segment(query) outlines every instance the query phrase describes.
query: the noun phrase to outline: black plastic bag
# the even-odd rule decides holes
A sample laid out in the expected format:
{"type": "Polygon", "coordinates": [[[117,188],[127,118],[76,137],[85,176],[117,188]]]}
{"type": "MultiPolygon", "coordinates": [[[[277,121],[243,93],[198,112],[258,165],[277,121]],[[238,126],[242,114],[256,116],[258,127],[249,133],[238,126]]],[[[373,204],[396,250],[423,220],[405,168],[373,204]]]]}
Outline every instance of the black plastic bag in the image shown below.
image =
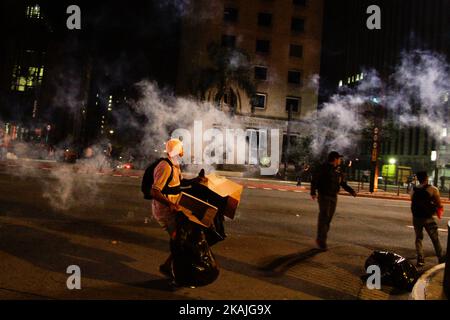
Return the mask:
{"type": "MultiPolygon", "coordinates": [[[[215,216],[213,225],[207,230],[205,230],[207,242],[211,246],[215,244],[220,241],[223,241],[226,237],[224,225],[224,216],[223,212],[226,207],[227,202],[226,198],[220,196],[209,189],[205,186],[201,184],[193,184],[191,188],[185,189],[184,188],[183,192],[187,193],[212,205],[218,208],[218,211],[215,216]]],[[[201,216],[197,218],[201,220],[201,216]]]]}
{"type": "Polygon", "coordinates": [[[403,257],[394,253],[386,251],[374,251],[365,262],[365,270],[371,265],[376,265],[380,267],[381,275],[381,283],[387,285],[391,285],[397,288],[409,291],[412,291],[412,289],[419,277],[419,273],[415,266],[409,262],[403,257]]]}
{"type": "Polygon", "coordinates": [[[180,214],[178,218],[178,222],[177,233],[175,239],[171,241],[171,249],[173,260],[173,274],[176,283],[183,286],[202,286],[207,285],[215,281],[219,274],[219,268],[213,253],[207,241],[203,227],[188,220],[184,215],[180,214]]]}

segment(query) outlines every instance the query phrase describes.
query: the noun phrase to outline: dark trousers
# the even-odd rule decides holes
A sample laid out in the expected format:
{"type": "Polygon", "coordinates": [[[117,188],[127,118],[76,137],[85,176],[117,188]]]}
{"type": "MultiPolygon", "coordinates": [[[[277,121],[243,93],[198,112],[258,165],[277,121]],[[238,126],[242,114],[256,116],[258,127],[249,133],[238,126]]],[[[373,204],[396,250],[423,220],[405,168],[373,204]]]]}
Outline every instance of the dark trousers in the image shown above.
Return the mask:
{"type": "Polygon", "coordinates": [[[423,234],[423,229],[425,228],[433,244],[437,257],[441,259],[442,253],[442,248],[439,240],[438,233],[438,226],[436,221],[434,217],[428,218],[417,218],[413,217],[413,223],[416,237],[415,242],[416,250],[418,257],[424,257],[423,247],[422,243],[424,235],[423,234]]]}
{"type": "Polygon", "coordinates": [[[327,235],[330,228],[330,224],[336,209],[337,201],[337,196],[329,196],[319,195],[318,199],[319,207],[318,227],[317,236],[317,240],[322,241],[320,242],[326,243],[327,239],[327,235]]]}

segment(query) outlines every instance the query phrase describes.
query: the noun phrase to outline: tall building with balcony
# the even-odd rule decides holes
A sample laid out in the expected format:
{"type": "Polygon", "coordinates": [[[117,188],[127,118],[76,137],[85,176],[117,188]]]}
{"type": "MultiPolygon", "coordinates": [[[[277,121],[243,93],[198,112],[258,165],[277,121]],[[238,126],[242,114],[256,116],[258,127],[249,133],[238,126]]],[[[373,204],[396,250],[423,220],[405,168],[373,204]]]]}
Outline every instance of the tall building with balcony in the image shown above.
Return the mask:
{"type": "Polygon", "coordinates": [[[181,40],[177,87],[177,93],[181,95],[193,94],[195,90],[192,80],[199,71],[212,65],[208,55],[208,46],[214,43],[221,47],[241,50],[249,55],[250,76],[256,85],[255,97],[251,97],[236,85],[217,102],[217,89],[211,88],[206,92],[205,99],[217,104],[219,108],[232,109],[234,115],[244,123],[247,129],[270,128],[279,128],[284,134],[285,144],[289,117],[293,124],[291,133],[293,137],[300,133],[296,130],[307,113],[317,110],[318,100],[318,89],[314,82],[315,77],[320,71],[320,63],[323,4],[323,0],[216,0],[212,1],[194,0],[188,12],[183,18],[181,32],[181,40]]]}

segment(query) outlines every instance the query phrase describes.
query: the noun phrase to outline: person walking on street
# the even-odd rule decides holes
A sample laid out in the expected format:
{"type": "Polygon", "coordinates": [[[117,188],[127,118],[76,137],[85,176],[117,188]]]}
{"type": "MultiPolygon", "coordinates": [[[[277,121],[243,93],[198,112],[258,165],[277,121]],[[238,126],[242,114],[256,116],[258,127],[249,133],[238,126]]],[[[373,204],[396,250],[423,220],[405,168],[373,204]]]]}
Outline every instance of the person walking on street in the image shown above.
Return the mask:
{"type": "MultiPolygon", "coordinates": [[[[167,231],[171,240],[175,240],[177,227],[177,214],[181,211],[181,207],[176,203],[181,193],[181,186],[186,187],[194,183],[207,181],[207,178],[199,176],[192,179],[183,179],[180,167],[183,150],[182,142],[178,139],[170,139],[166,144],[166,152],[168,157],[160,160],[154,169],[153,174],[153,183],[151,187],[152,207],[152,212],[153,216],[163,229],[167,231]]],[[[160,272],[167,276],[172,277],[172,254],[170,254],[166,261],[159,268],[160,272]]]]}
{"type": "Polygon", "coordinates": [[[328,156],[327,162],[316,169],[313,175],[311,183],[311,190],[310,194],[313,200],[318,199],[319,209],[318,223],[316,243],[320,249],[327,250],[327,235],[330,228],[330,224],[336,209],[338,193],[341,187],[355,197],[357,194],[346,182],[343,174],[340,170],[340,165],[343,157],[336,151],[331,151],[328,156]]]}
{"type": "Polygon", "coordinates": [[[304,171],[305,163],[303,162],[302,164],[298,163],[295,165],[296,177],[296,182],[297,182],[296,186],[301,186],[301,182],[304,171]]]}
{"type": "Polygon", "coordinates": [[[436,213],[439,217],[442,215],[443,209],[440,198],[439,190],[435,187],[428,184],[428,174],[424,171],[415,173],[420,185],[411,189],[411,209],[413,217],[413,224],[415,232],[415,244],[417,256],[417,266],[421,267],[425,264],[423,247],[422,243],[423,239],[423,229],[425,228],[433,244],[439,263],[443,263],[445,260],[439,238],[437,222],[435,218],[436,213]]]}

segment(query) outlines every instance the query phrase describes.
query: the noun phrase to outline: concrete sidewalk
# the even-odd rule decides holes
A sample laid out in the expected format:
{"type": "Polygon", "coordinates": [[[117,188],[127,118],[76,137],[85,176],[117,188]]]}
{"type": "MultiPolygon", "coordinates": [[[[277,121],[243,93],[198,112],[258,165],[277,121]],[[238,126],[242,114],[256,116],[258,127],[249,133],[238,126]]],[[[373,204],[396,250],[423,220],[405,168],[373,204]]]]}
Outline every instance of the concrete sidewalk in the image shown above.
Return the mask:
{"type": "Polygon", "coordinates": [[[415,285],[411,294],[411,300],[449,300],[445,293],[443,284],[445,267],[445,263],[436,266],[424,273],[415,285]]]}

